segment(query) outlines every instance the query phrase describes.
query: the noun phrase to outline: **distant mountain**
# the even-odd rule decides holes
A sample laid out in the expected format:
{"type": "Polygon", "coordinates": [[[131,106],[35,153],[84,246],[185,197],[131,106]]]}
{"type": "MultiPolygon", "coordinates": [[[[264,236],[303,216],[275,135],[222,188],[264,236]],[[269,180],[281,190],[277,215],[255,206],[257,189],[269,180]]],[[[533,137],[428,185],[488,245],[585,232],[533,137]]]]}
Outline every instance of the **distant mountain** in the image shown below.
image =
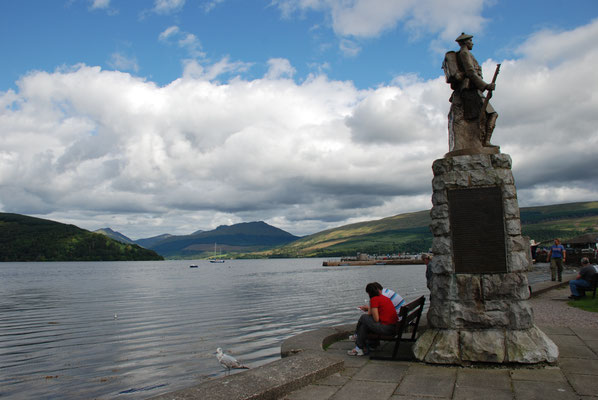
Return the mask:
{"type": "Polygon", "coordinates": [[[95,233],[74,226],[48,220],[16,214],[0,213],[0,261],[121,261],[144,260],[163,260],[161,256],[150,250],[145,249],[135,244],[126,244],[112,239],[103,234],[95,233]]]}
{"type": "Polygon", "coordinates": [[[135,242],[126,236],[122,234],[119,232],[115,231],[110,228],[101,228],[93,232],[103,234],[115,240],[128,244],[134,244],[135,242]]]}
{"type": "Polygon", "coordinates": [[[226,226],[221,226],[211,231],[205,231],[189,235],[168,237],[147,247],[168,258],[206,258],[214,255],[214,245],[217,244],[219,253],[223,256],[233,256],[240,253],[249,253],[263,250],[289,243],[300,238],[263,222],[250,222],[226,226]]]}
{"type": "Polygon", "coordinates": [[[174,235],[168,234],[162,234],[160,235],[148,238],[140,239],[136,240],[135,243],[145,248],[150,248],[158,243],[163,241],[168,238],[172,237],[174,235]]]}
{"type": "MultiPolygon", "coordinates": [[[[428,251],[432,242],[432,235],[429,229],[430,220],[429,211],[402,214],[378,220],[352,224],[309,235],[289,244],[254,254],[254,256],[273,257],[332,257],[354,255],[358,252],[373,254],[383,254],[403,252],[415,253],[428,251]]],[[[566,240],[590,232],[598,232],[598,202],[582,202],[565,204],[535,207],[525,207],[520,209],[523,234],[539,242],[550,241],[556,237],[566,240]]]]}

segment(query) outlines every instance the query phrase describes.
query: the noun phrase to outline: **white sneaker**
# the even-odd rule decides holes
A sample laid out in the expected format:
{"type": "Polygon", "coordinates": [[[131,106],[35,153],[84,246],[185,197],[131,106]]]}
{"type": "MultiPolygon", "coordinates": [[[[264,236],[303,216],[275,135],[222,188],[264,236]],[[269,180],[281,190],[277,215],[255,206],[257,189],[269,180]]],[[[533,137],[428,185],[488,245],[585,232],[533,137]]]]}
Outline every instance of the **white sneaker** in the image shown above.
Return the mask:
{"type": "Polygon", "coordinates": [[[353,334],[349,336],[349,340],[352,341],[356,341],[357,337],[357,335],[355,334],[353,334]]]}
{"type": "Polygon", "coordinates": [[[357,347],[356,347],[353,349],[348,351],[347,354],[351,356],[364,356],[363,350],[357,347]]]}

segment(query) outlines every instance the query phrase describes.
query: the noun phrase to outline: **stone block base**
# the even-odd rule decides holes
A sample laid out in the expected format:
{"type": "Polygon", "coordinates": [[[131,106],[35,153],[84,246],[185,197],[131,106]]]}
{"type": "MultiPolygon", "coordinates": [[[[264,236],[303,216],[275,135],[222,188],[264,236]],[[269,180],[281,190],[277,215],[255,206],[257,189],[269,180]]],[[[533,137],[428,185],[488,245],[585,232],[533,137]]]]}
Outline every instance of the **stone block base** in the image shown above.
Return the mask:
{"type": "Polygon", "coordinates": [[[434,364],[450,364],[467,365],[473,363],[509,363],[532,364],[545,362],[550,363],[556,362],[558,357],[558,348],[550,338],[534,325],[530,329],[520,330],[489,329],[481,330],[468,330],[438,329],[432,328],[425,331],[415,344],[413,348],[415,357],[421,361],[434,364]]]}

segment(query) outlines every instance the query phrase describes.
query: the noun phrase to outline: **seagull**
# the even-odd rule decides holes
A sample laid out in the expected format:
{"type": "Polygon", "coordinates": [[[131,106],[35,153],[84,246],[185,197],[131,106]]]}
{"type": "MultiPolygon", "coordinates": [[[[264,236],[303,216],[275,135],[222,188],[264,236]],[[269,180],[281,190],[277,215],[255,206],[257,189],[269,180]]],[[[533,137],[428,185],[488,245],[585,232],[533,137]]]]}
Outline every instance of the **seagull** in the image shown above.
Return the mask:
{"type": "Polygon", "coordinates": [[[231,369],[248,369],[250,368],[242,364],[232,356],[224,354],[221,348],[217,348],[216,352],[219,363],[230,372],[231,369]]]}

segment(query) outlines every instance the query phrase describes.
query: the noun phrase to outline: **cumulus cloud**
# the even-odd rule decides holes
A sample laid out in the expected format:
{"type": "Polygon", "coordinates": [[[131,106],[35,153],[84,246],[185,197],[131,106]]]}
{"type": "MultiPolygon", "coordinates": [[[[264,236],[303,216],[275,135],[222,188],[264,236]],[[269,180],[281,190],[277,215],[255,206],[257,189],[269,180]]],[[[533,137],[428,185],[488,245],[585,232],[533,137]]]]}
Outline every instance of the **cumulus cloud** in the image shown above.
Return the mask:
{"type": "Polygon", "coordinates": [[[153,12],[160,14],[169,14],[181,10],[185,4],[186,0],[155,0],[154,5],[153,12]]]}
{"type": "Polygon", "coordinates": [[[211,11],[219,5],[217,4],[219,4],[225,1],[226,0],[212,0],[210,1],[205,1],[202,6],[204,10],[206,13],[211,11]]]}
{"type": "Polygon", "coordinates": [[[415,36],[425,33],[438,34],[442,40],[452,40],[463,29],[477,32],[481,31],[485,20],[481,15],[484,5],[491,2],[487,0],[456,0],[449,3],[443,0],[420,0],[416,1],[378,0],[373,7],[371,0],[272,0],[274,4],[280,9],[284,16],[289,17],[294,13],[314,10],[326,12],[331,20],[332,27],[336,34],[343,37],[369,38],[378,36],[383,33],[400,25],[415,36]]]}
{"type": "Polygon", "coordinates": [[[91,6],[92,9],[107,9],[110,5],[110,0],[93,0],[91,6]]]}
{"type": "Polygon", "coordinates": [[[117,52],[112,54],[110,60],[108,61],[108,65],[116,69],[120,70],[138,72],[139,68],[136,57],[132,56],[129,56],[119,52],[117,52]]]}
{"type": "Polygon", "coordinates": [[[175,44],[179,47],[185,49],[190,57],[195,58],[202,58],[206,56],[202,49],[201,43],[195,34],[183,31],[177,26],[171,26],[159,34],[158,39],[162,42],[169,44],[175,44]]]}
{"type": "Polygon", "coordinates": [[[359,44],[352,40],[345,39],[341,39],[340,42],[339,47],[342,53],[347,56],[350,57],[355,57],[361,52],[361,48],[359,44]]]}
{"type": "MultiPolygon", "coordinates": [[[[35,71],[17,81],[17,89],[0,93],[0,206],[3,211],[37,215],[94,229],[107,225],[135,238],[164,233],[185,233],[241,221],[264,220],[296,234],[306,234],[342,224],[430,208],[431,163],[448,151],[447,124],[450,90],[441,77],[425,81],[414,76],[398,76],[391,84],[361,91],[350,82],[331,80],[324,75],[311,75],[300,81],[290,79],[296,72],[287,59],[270,59],[268,72],[261,79],[243,79],[243,72],[250,65],[225,59],[210,64],[188,59],[183,76],[164,87],[127,73],[80,65],[51,72],[35,71]],[[222,82],[222,73],[235,76],[222,82]]],[[[593,39],[598,21],[572,31],[538,33],[520,47],[519,59],[504,60],[492,103],[500,114],[493,141],[512,157],[521,206],[598,199],[597,159],[598,81],[591,79],[598,61],[598,46],[593,39]],[[546,57],[535,51],[565,39],[573,49],[567,49],[568,57],[546,57]]],[[[489,76],[497,61],[485,60],[482,67],[489,76]]]]}
{"type": "Polygon", "coordinates": [[[295,69],[287,59],[276,58],[268,60],[268,71],[265,77],[267,79],[271,79],[288,78],[292,78],[296,71],[295,69]]]}

